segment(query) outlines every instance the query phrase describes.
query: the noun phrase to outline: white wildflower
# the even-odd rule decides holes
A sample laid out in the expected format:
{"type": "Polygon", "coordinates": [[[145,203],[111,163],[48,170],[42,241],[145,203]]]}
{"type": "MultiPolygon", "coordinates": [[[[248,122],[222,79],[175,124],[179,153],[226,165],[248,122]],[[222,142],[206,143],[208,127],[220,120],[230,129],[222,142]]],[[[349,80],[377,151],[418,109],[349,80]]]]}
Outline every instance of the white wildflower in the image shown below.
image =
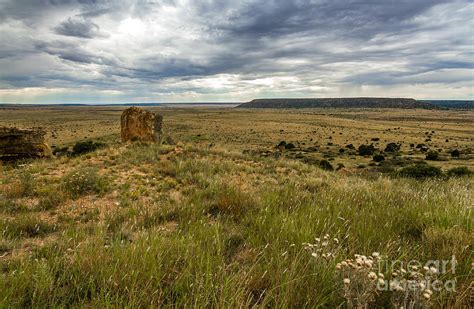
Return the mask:
{"type": "Polygon", "coordinates": [[[378,279],[377,278],[377,276],[375,272],[371,272],[368,274],[368,278],[373,281],[374,280],[378,279]]]}

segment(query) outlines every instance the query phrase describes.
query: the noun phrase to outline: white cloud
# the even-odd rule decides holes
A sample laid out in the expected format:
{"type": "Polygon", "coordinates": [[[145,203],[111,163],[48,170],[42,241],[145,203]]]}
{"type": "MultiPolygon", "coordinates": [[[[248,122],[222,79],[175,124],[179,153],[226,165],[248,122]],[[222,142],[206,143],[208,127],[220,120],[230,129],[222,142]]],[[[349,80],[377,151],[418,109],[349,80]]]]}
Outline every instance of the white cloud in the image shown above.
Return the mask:
{"type": "Polygon", "coordinates": [[[332,0],[314,1],[202,1],[180,0],[147,1],[137,0],[97,2],[93,1],[55,1],[41,7],[24,0],[0,2],[0,90],[0,101],[83,101],[87,100],[114,101],[246,101],[257,97],[380,96],[394,95],[421,98],[474,98],[472,17],[474,6],[470,1],[451,1],[431,0],[387,2],[332,0]]]}

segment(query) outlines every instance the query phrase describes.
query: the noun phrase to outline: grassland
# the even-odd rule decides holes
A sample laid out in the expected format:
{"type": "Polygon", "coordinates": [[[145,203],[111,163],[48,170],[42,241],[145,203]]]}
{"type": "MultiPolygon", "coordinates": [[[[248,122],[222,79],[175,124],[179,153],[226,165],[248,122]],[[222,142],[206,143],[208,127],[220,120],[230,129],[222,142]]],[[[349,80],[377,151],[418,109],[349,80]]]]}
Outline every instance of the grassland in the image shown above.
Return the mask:
{"type": "MultiPolygon", "coordinates": [[[[463,166],[473,169],[473,113],[469,111],[383,110],[338,110],[260,111],[217,109],[153,109],[164,116],[167,145],[137,143],[124,145],[118,142],[120,108],[71,108],[0,110],[0,125],[41,126],[54,134],[48,136],[50,144],[60,147],[73,145],[77,141],[90,139],[105,142],[107,147],[76,157],[67,156],[1,167],[0,200],[0,306],[24,307],[75,306],[101,307],[106,306],[233,307],[345,307],[368,304],[373,307],[403,305],[404,296],[422,306],[467,308],[472,300],[473,176],[416,179],[401,177],[395,171],[425,159],[426,154],[409,145],[423,143],[439,152],[442,159],[428,162],[444,171],[463,166]],[[436,274],[444,282],[456,280],[456,291],[435,291],[429,299],[404,291],[379,293],[365,275],[366,268],[347,272],[339,264],[357,254],[368,256],[377,251],[387,261],[409,261],[450,260],[454,255],[457,262],[455,271],[436,274]],[[372,144],[383,149],[390,142],[402,142],[400,151],[386,156],[391,168],[387,173],[369,156],[361,156],[345,145],[372,144]],[[322,160],[345,166],[337,171],[322,170],[319,165],[322,160]],[[282,140],[296,144],[294,149],[278,150],[274,147],[282,140]],[[449,153],[454,148],[461,152],[460,157],[451,157],[449,153]],[[343,284],[343,278],[351,278],[351,284],[343,284]]],[[[386,278],[393,277],[392,271],[381,270],[386,278]]]]}

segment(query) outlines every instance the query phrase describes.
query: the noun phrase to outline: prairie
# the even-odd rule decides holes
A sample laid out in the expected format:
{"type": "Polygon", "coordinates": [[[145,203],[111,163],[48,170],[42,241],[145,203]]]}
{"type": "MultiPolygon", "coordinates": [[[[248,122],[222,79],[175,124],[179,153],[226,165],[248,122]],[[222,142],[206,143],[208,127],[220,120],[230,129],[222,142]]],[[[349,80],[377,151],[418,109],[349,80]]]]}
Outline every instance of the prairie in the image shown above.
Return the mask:
{"type": "Polygon", "coordinates": [[[1,166],[0,189],[0,305],[15,307],[84,306],[251,307],[380,307],[403,306],[468,308],[472,300],[473,264],[473,176],[467,172],[455,173],[460,169],[474,171],[474,112],[451,110],[344,109],[258,110],[211,108],[149,108],[164,116],[164,145],[142,143],[122,144],[119,139],[121,107],[41,107],[0,109],[0,125],[24,127],[41,126],[48,131],[48,143],[57,149],[72,146],[80,140],[101,141],[106,146],[79,156],[59,155],[55,158],[1,166]],[[379,290],[375,285],[380,281],[403,278],[419,284],[416,289],[379,290]],[[377,162],[373,155],[359,155],[358,146],[371,144],[385,160],[377,162]],[[434,167],[435,174],[413,174],[408,167],[434,167]],[[424,269],[429,261],[443,261],[452,266],[448,271],[435,263],[424,269]],[[420,287],[435,280],[444,283],[443,288],[420,287]],[[390,142],[400,146],[396,151],[384,151],[390,142]],[[427,160],[430,151],[436,151],[436,158],[427,160]],[[295,147],[276,147],[282,141],[295,147]],[[406,266],[410,261],[418,263],[416,268],[406,266]],[[446,283],[455,284],[453,290],[447,288],[446,283]],[[396,262],[396,267],[381,267],[396,262]]]}

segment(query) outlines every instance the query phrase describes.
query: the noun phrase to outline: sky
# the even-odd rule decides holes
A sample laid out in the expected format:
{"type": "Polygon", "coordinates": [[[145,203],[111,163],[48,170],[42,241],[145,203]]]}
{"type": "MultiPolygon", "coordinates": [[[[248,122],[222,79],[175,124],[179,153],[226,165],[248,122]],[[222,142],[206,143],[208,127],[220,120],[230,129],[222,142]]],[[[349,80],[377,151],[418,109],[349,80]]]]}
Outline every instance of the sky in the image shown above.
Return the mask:
{"type": "Polygon", "coordinates": [[[258,98],[345,97],[410,97],[418,99],[474,99],[474,0],[269,0],[265,1],[239,0],[0,0],[0,102],[9,103],[231,102],[243,102],[258,98]]]}

